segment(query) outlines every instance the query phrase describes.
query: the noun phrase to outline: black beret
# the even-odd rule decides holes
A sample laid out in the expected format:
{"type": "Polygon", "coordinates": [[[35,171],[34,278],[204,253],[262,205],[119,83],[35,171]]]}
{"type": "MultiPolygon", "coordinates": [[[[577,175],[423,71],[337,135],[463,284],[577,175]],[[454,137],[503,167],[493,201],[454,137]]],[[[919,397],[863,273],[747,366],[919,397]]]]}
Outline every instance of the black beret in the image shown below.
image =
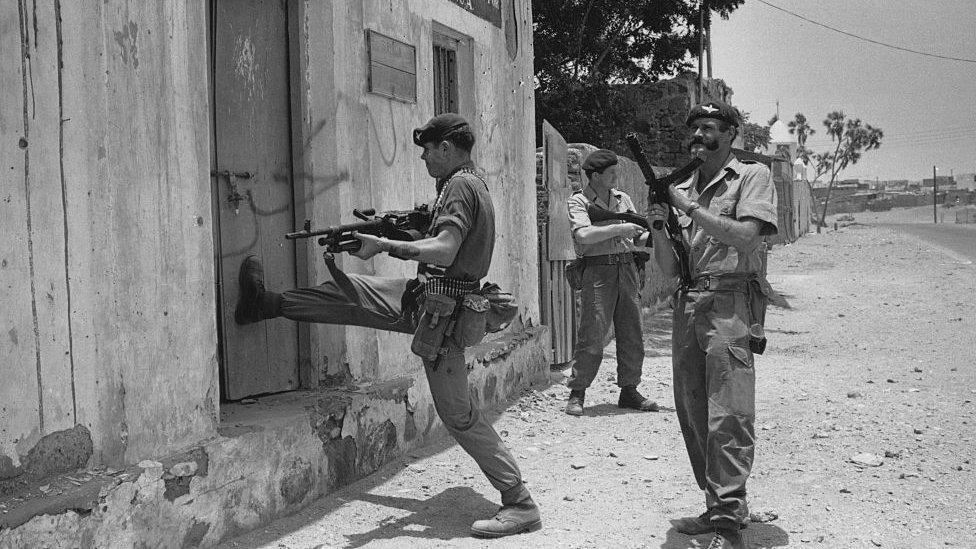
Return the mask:
{"type": "Polygon", "coordinates": [[[459,115],[454,113],[444,113],[434,117],[425,125],[419,128],[413,129],[413,140],[416,145],[421,147],[426,143],[440,143],[446,135],[455,130],[459,129],[468,125],[467,121],[459,115]]]}
{"type": "Polygon", "coordinates": [[[600,149],[589,154],[581,165],[581,169],[585,171],[592,171],[601,172],[605,169],[618,163],[618,159],[616,153],[610,150],[600,149]]]}
{"type": "Polygon", "coordinates": [[[718,100],[711,100],[697,105],[691,109],[686,120],[686,125],[690,125],[695,120],[699,118],[710,118],[722,121],[737,127],[740,125],[740,116],[739,112],[736,108],[718,100]]]}

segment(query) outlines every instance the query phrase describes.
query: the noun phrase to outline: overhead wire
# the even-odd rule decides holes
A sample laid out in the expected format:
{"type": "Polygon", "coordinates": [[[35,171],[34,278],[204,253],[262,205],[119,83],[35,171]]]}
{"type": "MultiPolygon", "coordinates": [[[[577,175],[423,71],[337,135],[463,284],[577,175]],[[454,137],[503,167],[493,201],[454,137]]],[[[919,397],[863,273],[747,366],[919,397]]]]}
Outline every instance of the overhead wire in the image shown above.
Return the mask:
{"type": "Polygon", "coordinates": [[[925,52],[895,45],[883,42],[865,37],[833,27],[829,25],[813,20],[799,14],[775,5],[763,0],[757,0],[758,2],[813,24],[844,35],[860,40],[897,50],[915,54],[925,56],[947,60],[971,63],[976,63],[976,59],[963,58],[925,52]]]}

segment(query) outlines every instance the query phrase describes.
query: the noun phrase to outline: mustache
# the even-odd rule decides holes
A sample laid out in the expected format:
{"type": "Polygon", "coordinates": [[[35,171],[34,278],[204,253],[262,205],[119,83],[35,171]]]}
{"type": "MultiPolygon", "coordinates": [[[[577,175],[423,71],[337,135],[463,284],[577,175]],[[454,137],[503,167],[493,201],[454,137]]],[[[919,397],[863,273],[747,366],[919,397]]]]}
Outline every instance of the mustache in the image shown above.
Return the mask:
{"type": "Polygon", "coordinates": [[[689,152],[694,145],[701,145],[710,151],[718,150],[718,143],[714,142],[710,142],[706,143],[704,139],[700,137],[693,137],[689,142],[686,148],[689,152]]]}

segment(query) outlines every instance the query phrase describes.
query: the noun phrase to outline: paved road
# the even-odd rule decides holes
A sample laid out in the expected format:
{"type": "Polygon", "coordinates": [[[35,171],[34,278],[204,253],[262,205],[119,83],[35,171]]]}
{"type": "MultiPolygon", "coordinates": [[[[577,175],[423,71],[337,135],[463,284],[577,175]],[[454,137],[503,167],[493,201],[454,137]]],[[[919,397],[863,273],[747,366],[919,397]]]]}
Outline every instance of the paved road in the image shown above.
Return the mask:
{"type": "Polygon", "coordinates": [[[867,223],[874,226],[893,229],[948,249],[967,258],[972,261],[976,261],[976,224],[961,224],[905,223],[901,224],[895,223],[867,223]]]}

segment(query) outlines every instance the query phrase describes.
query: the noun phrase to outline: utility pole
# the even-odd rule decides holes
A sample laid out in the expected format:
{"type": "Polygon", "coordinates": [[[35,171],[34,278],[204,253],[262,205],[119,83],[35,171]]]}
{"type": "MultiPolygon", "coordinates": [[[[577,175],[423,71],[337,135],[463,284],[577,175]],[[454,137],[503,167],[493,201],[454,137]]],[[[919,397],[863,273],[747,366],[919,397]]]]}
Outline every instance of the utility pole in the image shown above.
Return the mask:
{"type": "Polygon", "coordinates": [[[706,7],[703,1],[699,8],[699,23],[698,27],[699,31],[698,66],[698,102],[704,101],[704,85],[703,81],[704,77],[704,73],[703,58],[705,54],[705,41],[704,18],[704,11],[706,7]]]}
{"type": "Polygon", "coordinates": [[[713,79],[712,62],[711,24],[711,17],[709,4],[708,0],[703,0],[704,12],[704,17],[705,36],[707,59],[707,78],[713,79]]]}
{"type": "Polygon", "coordinates": [[[936,173],[937,169],[936,166],[933,166],[933,211],[934,223],[938,223],[937,208],[937,177],[936,173]]]}

